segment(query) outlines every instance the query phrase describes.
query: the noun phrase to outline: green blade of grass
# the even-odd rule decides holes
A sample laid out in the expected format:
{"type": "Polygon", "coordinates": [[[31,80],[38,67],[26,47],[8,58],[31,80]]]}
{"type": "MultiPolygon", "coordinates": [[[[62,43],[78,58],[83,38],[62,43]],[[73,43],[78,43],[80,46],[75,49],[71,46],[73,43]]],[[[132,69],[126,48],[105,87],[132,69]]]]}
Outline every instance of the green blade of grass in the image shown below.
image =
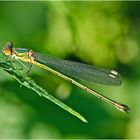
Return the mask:
{"type": "Polygon", "coordinates": [[[22,85],[32,90],[37,93],[41,96],[42,96],[47,99],[51,101],[65,110],[78,118],[84,122],[87,123],[87,120],[81,115],[70,107],[63,103],[62,102],[51,95],[45,90],[36,84],[35,81],[30,78],[26,76],[25,75],[23,72],[24,71],[18,68],[11,68],[11,64],[7,62],[0,62],[0,68],[2,69],[9,74],[15,79],[22,85]]]}

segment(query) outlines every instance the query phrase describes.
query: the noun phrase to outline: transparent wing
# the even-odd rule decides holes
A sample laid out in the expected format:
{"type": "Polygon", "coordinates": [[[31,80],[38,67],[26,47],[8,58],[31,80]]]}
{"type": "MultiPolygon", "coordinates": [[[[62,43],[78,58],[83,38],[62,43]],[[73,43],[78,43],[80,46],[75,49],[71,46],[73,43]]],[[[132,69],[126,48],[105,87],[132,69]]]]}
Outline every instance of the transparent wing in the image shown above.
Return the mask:
{"type": "Polygon", "coordinates": [[[45,65],[59,72],[72,78],[93,83],[93,82],[108,85],[114,85],[116,86],[121,84],[121,77],[119,73],[113,70],[106,69],[102,68],[100,68],[93,66],[81,63],[71,61],[67,60],[60,59],[52,56],[47,55],[43,55],[35,52],[35,57],[36,61],[45,65]]]}

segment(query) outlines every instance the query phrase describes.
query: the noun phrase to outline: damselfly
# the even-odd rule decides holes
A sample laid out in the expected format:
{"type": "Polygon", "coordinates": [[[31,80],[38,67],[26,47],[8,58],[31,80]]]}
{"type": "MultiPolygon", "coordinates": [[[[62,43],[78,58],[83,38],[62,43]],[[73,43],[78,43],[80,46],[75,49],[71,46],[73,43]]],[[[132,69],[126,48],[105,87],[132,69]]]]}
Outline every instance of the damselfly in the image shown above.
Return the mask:
{"type": "Polygon", "coordinates": [[[13,60],[23,61],[32,64],[36,65],[57,75],[61,77],[79,87],[87,92],[92,94],[98,98],[104,101],[113,105],[114,107],[123,112],[130,112],[130,108],[127,106],[123,104],[121,104],[100,94],[77,81],[78,80],[85,81],[93,83],[93,82],[102,84],[107,85],[111,85],[116,86],[121,84],[121,77],[119,73],[113,70],[106,69],[100,68],[93,66],[81,63],[70,61],[64,60],[47,55],[45,55],[23,48],[14,48],[12,43],[10,42],[8,42],[4,48],[2,53],[13,60]]]}

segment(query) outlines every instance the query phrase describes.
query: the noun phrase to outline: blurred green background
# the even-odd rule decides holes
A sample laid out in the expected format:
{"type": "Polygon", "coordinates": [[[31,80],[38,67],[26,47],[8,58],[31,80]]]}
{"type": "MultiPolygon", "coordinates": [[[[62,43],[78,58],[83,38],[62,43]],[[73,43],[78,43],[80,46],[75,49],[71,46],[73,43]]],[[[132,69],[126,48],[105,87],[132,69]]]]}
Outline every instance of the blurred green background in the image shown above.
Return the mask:
{"type": "Polygon", "coordinates": [[[70,114],[49,101],[39,96],[30,90],[20,86],[18,83],[2,70],[0,70],[0,138],[74,138],[140,138],[140,85],[140,61],[139,57],[140,43],[140,2],[61,2],[0,2],[0,49],[2,49],[7,41],[12,41],[15,47],[29,48],[38,52],[44,53],[56,56],[64,59],[68,59],[102,67],[114,69],[120,72],[123,77],[123,82],[121,86],[117,87],[112,87],[95,84],[85,83],[90,87],[107,96],[119,102],[126,104],[131,107],[131,114],[126,114],[118,111],[111,106],[101,101],[95,97],[85,92],[62,79],[52,74],[34,66],[31,71],[30,75],[38,84],[44,88],[51,94],[73,108],[84,116],[88,121],[87,125],[70,114]]]}

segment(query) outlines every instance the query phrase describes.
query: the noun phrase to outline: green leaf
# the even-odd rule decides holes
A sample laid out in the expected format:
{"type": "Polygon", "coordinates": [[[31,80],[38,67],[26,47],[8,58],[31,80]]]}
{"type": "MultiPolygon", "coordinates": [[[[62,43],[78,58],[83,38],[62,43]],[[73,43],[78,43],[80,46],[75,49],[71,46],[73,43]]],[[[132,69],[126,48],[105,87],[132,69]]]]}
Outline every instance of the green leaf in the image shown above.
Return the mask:
{"type": "MultiPolygon", "coordinates": [[[[13,63],[11,68],[11,62],[6,61],[4,62],[0,61],[0,68],[2,69],[9,74],[15,79],[22,85],[30,89],[47,99],[51,101],[62,108],[78,118],[84,122],[87,123],[87,120],[81,115],[70,107],[63,103],[62,102],[51,95],[45,90],[41,87],[36,84],[35,81],[26,75],[25,74],[23,71],[24,70],[20,68],[16,65],[13,65],[13,63]]],[[[3,60],[3,58],[0,59],[3,60]]]]}

